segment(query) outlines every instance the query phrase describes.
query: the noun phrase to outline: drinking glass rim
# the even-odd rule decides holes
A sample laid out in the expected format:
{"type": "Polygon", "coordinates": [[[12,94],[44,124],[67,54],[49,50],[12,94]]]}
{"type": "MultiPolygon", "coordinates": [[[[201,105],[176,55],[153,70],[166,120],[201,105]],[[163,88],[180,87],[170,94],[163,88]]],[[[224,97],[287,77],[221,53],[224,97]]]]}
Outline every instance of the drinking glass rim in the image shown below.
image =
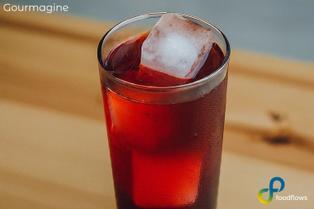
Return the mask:
{"type": "Polygon", "coordinates": [[[169,86],[154,86],[138,84],[127,81],[119,78],[113,75],[106,70],[105,69],[103,61],[103,48],[106,41],[109,36],[116,31],[130,24],[140,20],[144,20],[150,18],[159,17],[164,14],[173,12],[154,12],[152,13],[148,13],[132,17],[124,20],[118,23],[108,30],[100,40],[97,50],[97,55],[98,61],[101,67],[105,74],[109,79],[119,83],[124,86],[126,86],[137,89],[146,91],[159,92],[166,92],[172,90],[190,88],[201,85],[205,83],[209,80],[212,79],[220,74],[220,72],[224,70],[230,59],[231,50],[229,42],[224,33],[214,25],[197,17],[181,13],[175,13],[184,17],[201,22],[209,26],[217,31],[223,38],[226,45],[226,53],[223,61],[219,67],[213,72],[203,78],[189,83],[177,85],[169,86]]]}

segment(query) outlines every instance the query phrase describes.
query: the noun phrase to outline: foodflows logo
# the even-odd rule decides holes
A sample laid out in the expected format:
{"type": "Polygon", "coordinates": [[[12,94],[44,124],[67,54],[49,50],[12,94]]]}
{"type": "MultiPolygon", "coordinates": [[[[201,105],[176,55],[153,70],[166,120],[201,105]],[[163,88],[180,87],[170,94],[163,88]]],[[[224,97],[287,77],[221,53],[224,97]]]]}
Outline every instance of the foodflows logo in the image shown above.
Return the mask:
{"type": "Polygon", "coordinates": [[[285,182],[283,178],[277,176],[270,179],[269,186],[270,187],[261,189],[258,193],[258,199],[260,203],[265,204],[269,204],[273,199],[275,194],[275,200],[284,200],[291,201],[306,200],[308,199],[306,195],[300,196],[292,194],[284,196],[283,196],[276,194],[277,193],[282,192],[285,188],[285,182]],[[276,182],[277,183],[279,183],[279,187],[275,187],[276,182]],[[267,196],[266,199],[263,197],[267,196]]]}
{"type": "Polygon", "coordinates": [[[274,177],[270,180],[269,184],[269,188],[265,188],[261,189],[258,193],[258,200],[263,204],[268,204],[272,201],[274,193],[279,192],[281,192],[285,187],[285,181],[280,177],[274,177]],[[279,182],[280,183],[280,187],[278,188],[274,188],[274,184],[275,182],[279,182]],[[265,200],[263,195],[264,193],[268,193],[268,198],[266,199],[265,200]]]}

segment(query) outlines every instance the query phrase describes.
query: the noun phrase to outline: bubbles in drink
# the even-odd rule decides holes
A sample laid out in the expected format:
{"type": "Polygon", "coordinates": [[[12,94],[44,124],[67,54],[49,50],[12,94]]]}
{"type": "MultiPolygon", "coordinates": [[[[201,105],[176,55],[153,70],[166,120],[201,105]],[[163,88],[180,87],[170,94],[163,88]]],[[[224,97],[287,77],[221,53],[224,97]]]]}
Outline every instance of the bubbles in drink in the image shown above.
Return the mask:
{"type": "Polygon", "coordinates": [[[212,32],[191,21],[176,14],[170,13],[162,16],[150,32],[150,33],[142,45],[141,64],[156,71],[161,72],[174,77],[184,79],[191,79],[195,77],[205,62],[213,43],[212,32]]]}

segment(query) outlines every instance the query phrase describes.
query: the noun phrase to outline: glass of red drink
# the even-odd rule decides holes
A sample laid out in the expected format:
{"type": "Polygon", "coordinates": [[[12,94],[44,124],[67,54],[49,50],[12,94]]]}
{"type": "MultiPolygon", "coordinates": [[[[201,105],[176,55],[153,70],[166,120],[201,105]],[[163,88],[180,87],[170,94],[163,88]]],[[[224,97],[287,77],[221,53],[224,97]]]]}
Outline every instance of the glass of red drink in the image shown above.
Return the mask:
{"type": "Polygon", "coordinates": [[[211,31],[214,35],[215,39],[207,58],[198,74],[193,79],[183,80],[162,73],[158,73],[140,66],[141,48],[143,42],[147,37],[149,29],[164,13],[152,13],[135,17],[119,23],[107,32],[101,40],[98,47],[98,58],[107,130],[117,205],[118,209],[214,209],[216,205],[222,145],[226,99],[227,71],[230,53],[230,47],[228,41],[222,32],[214,26],[195,17],[183,15],[186,19],[211,31]]]}

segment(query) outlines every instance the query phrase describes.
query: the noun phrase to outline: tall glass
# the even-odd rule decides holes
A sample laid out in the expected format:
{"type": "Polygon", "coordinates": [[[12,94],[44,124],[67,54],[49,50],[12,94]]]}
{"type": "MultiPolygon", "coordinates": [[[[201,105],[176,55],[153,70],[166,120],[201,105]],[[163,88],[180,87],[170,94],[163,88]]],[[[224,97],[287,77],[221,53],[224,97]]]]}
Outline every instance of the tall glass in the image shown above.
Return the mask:
{"type": "Polygon", "coordinates": [[[230,53],[230,47],[228,41],[222,32],[212,25],[195,17],[182,15],[186,18],[212,31],[216,41],[224,55],[224,60],[220,67],[209,75],[199,80],[187,84],[165,87],[146,86],[132,83],[115,77],[112,73],[105,69],[104,61],[110,50],[115,48],[119,43],[152,27],[163,13],[152,13],[139,16],[123,21],[109,30],[100,41],[98,48],[98,57],[105,114],[117,205],[118,209],[214,209],[216,205],[219,178],[226,99],[227,71],[230,53]]]}

